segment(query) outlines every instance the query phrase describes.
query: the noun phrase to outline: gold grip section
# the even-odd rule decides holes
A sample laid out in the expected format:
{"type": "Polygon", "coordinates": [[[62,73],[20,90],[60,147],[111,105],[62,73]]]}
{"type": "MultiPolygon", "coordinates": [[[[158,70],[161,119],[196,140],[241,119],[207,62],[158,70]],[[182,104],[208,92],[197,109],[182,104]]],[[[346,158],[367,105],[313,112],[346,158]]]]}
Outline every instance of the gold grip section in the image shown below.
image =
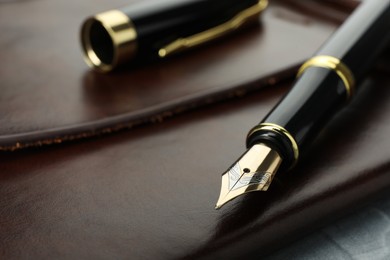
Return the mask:
{"type": "Polygon", "coordinates": [[[136,53],[137,47],[137,33],[132,22],[128,16],[118,10],[111,10],[97,15],[86,20],[82,26],[81,35],[81,40],[84,53],[84,59],[89,66],[102,72],[108,72],[120,65],[132,59],[136,53]]]}
{"type": "Polygon", "coordinates": [[[299,153],[299,148],[298,144],[292,134],[288,132],[285,128],[276,124],[270,123],[261,123],[253,128],[248,134],[247,139],[255,133],[260,131],[264,131],[265,130],[274,132],[285,136],[290,142],[294,157],[294,162],[291,167],[292,167],[298,162],[300,151],[299,153]]]}
{"type": "Polygon", "coordinates": [[[200,33],[190,36],[186,38],[180,38],[165,46],[160,49],[158,53],[161,58],[163,58],[183,51],[200,45],[223,36],[236,30],[248,23],[257,18],[260,13],[268,6],[268,0],[260,0],[257,4],[239,13],[229,21],[200,33]]]}
{"type": "Polygon", "coordinates": [[[341,61],[337,58],[331,56],[327,56],[316,56],[310,59],[304,63],[301,67],[298,72],[298,77],[302,75],[305,70],[311,67],[320,67],[332,70],[336,72],[343,82],[345,86],[348,100],[352,97],[355,91],[355,79],[353,74],[351,70],[341,61]]]}

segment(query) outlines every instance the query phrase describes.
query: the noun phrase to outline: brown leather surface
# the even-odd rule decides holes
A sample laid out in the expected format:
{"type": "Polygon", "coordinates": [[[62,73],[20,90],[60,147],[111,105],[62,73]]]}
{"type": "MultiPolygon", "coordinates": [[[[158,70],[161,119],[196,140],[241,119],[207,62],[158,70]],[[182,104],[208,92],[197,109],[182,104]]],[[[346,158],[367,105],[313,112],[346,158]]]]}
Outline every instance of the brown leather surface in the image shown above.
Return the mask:
{"type": "MultiPolygon", "coordinates": [[[[263,24],[186,54],[162,62],[120,71],[109,75],[98,74],[89,70],[83,61],[78,36],[82,21],[88,16],[102,11],[129,4],[129,1],[67,1],[63,3],[57,3],[47,0],[37,1],[14,1],[1,4],[0,19],[2,34],[0,41],[0,56],[2,61],[0,67],[1,88],[0,103],[0,148],[4,150],[76,139],[130,127],[148,122],[160,121],[164,118],[192,108],[237,96],[293,76],[297,65],[312,54],[330,34],[347,12],[337,12],[339,21],[335,23],[332,15],[317,19],[307,13],[298,12],[300,5],[288,6],[275,3],[263,14],[263,24]]],[[[308,6],[309,10],[318,10],[318,3],[313,2],[308,6]]]]}
{"type": "MultiPolygon", "coordinates": [[[[389,132],[390,128],[390,81],[388,77],[389,59],[384,59],[379,70],[363,85],[354,100],[328,124],[311,149],[293,171],[279,175],[268,192],[250,194],[234,201],[219,211],[213,209],[219,193],[220,175],[243,152],[246,132],[264,116],[290,87],[290,83],[274,85],[240,99],[232,99],[185,113],[159,124],[149,125],[118,133],[55,146],[0,153],[0,259],[38,258],[67,259],[168,259],[210,259],[239,257],[248,254],[257,258],[288,241],[344,214],[390,186],[389,132]]],[[[121,85],[124,92],[115,92],[115,85],[122,72],[113,76],[114,82],[88,92],[80,82],[84,82],[83,72],[78,79],[72,72],[79,70],[86,71],[81,62],[77,63],[75,37],[62,43],[62,47],[72,51],[59,54],[47,43],[44,47],[37,36],[60,26],[65,32],[70,29],[56,23],[47,23],[43,29],[37,24],[44,24],[44,16],[81,17],[90,9],[92,13],[113,3],[96,2],[101,7],[92,7],[88,1],[79,2],[22,1],[18,3],[3,5],[0,9],[1,28],[6,28],[6,37],[0,39],[2,46],[9,44],[9,52],[20,53],[12,59],[3,48],[0,56],[8,62],[1,64],[2,89],[1,99],[1,126],[3,135],[32,131],[103,118],[129,107],[132,89],[121,85]],[[24,21],[32,30],[9,27],[11,12],[20,8],[33,19],[24,21]],[[37,48],[30,56],[23,44],[37,48]],[[61,12],[49,15],[50,8],[58,8],[61,12]],[[20,39],[20,29],[30,37],[20,39]],[[41,61],[36,60],[36,54],[44,54],[41,61]],[[22,65],[30,70],[15,68],[16,64],[22,65]],[[27,90],[31,95],[31,101],[24,95],[27,90]],[[118,107],[109,108],[118,101],[118,107]],[[74,116],[73,109],[80,113],[74,116]],[[59,63],[48,63],[57,59],[59,63]]],[[[224,56],[215,52],[219,47],[213,45],[188,55],[194,59],[205,54],[224,56]]],[[[177,63],[176,69],[180,69],[179,62],[188,58],[183,56],[163,64],[177,63]]],[[[63,42],[59,34],[49,34],[52,41],[63,42]]],[[[314,27],[328,34],[329,25],[314,27]]],[[[254,66],[245,66],[238,60],[243,73],[254,66]]],[[[77,27],[78,21],[70,19],[69,24],[77,27]]],[[[212,77],[217,70],[207,71],[208,77],[212,77]]],[[[146,74],[146,67],[135,72],[146,74]]],[[[174,75],[182,75],[178,73],[168,77],[175,83],[174,75]]],[[[151,70],[163,65],[151,65],[151,70]]],[[[280,12],[271,11],[276,18],[280,12]]],[[[284,58],[275,51],[274,56],[284,58]]],[[[296,31],[284,31],[288,35],[296,31]]],[[[290,19],[286,24],[294,24],[290,19]]]]}
{"type": "Polygon", "coordinates": [[[377,75],[376,80],[365,85],[354,100],[328,125],[308,155],[304,156],[296,169],[288,174],[280,174],[268,192],[250,194],[231,203],[219,211],[214,210],[214,204],[218,196],[220,185],[220,175],[244,150],[243,140],[247,130],[275,104],[289,86],[265,90],[250,97],[192,112],[160,124],[87,141],[46,148],[2,154],[0,158],[0,240],[2,258],[127,258],[136,259],[197,258],[223,256],[235,257],[258,249],[257,256],[293,237],[307,233],[314,227],[335,218],[349,209],[359,207],[362,202],[389,186],[390,180],[389,140],[390,122],[390,82],[387,75],[377,75]]]}

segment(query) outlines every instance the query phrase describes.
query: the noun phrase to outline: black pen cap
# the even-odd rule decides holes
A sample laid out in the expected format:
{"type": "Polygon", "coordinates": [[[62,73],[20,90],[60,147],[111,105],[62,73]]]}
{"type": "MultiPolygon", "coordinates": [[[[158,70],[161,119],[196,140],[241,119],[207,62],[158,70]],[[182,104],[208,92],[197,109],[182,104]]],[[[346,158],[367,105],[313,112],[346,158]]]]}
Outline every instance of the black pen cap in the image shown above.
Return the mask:
{"type": "Polygon", "coordinates": [[[259,15],[268,4],[268,0],[189,0],[185,1],[167,0],[150,0],[136,2],[129,6],[119,9],[101,13],[87,19],[82,26],[81,33],[81,39],[85,60],[89,66],[99,71],[108,72],[126,63],[164,58],[208,42],[251,23],[259,21],[259,15]]]}

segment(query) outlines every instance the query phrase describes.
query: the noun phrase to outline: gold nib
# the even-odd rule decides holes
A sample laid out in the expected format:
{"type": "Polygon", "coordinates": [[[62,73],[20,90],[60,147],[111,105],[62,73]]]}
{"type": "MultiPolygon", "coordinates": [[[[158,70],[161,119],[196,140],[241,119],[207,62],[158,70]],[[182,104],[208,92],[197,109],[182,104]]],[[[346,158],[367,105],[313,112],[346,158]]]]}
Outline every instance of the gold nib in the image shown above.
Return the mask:
{"type": "Polygon", "coordinates": [[[264,144],[256,144],[246,151],[230,169],[222,175],[222,182],[220,194],[218,201],[216,205],[216,209],[220,209],[225,204],[229,201],[243,194],[254,191],[266,191],[270,185],[282,161],[282,159],[278,153],[264,144]]]}

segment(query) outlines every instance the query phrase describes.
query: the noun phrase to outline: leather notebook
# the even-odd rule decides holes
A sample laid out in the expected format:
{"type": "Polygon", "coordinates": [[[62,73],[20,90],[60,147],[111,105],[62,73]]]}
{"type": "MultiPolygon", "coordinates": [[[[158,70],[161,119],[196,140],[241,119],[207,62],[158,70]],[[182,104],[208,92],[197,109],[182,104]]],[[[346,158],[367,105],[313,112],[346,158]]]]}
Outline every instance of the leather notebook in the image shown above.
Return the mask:
{"type": "Polygon", "coordinates": [[[356,6],[354,1],[309,1],[299,4],[294,1],[274,1],[262,16],[260,25],[168,60],[110,74],[96,74],[84,65],[78,41],[78,30],[83,19],[91,14],[129,4],[129,1],[68,1],[61,3],[42,0],[1,3],[0,22],[4,37],[0,38],[1,78],[0,171],[0,254],[2,258],[51,258],[210,259],[249,256],[257,258],[360,206],[386,189],[390,185],[389,141],[387,137],[390,129],[388,58],[384,57],[377,68],[362,86],[353,101],[328,124],[311,149],[293,171],[279,175],[267,192],[249,194],[232,202],[219,211],[213,210],[220,189],[220,176],[244,150],[246,132],[263,117],[289,89],[299,64],[314,53],[356,6]]]}

